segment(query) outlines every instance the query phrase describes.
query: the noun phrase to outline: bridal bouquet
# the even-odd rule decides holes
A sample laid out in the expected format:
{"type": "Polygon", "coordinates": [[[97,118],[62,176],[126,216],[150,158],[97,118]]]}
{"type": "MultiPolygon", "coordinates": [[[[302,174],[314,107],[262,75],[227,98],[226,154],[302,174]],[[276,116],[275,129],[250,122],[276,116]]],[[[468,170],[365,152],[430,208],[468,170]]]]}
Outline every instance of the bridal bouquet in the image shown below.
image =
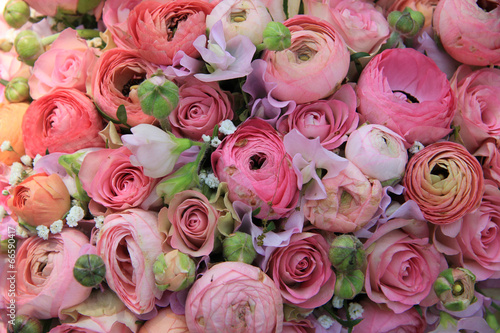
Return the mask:
{"type": "Polygon", "coordinates": [[[0,332],[362,332],[500,332],[500,3],[495,0],[2,0],[3,15],[0,19],[0,238],[0,332]]]}

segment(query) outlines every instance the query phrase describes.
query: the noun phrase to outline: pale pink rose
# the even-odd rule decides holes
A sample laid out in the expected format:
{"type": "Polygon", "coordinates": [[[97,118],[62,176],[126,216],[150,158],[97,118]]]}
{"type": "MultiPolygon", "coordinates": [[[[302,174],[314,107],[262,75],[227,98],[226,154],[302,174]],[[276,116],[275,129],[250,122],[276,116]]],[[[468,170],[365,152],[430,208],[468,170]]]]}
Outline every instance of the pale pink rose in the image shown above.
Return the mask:
{"type": "Polygon", "coordinates": [[[256,218],[277,219],[290,215],[297,205],[299,197],[299,190],[297,186],[297,177],[290,157],[285,150],[282,138],[276,130],[263,120],[255,118],[251,118],[237,128],[236,132],[226,137],[211,156],[212,167],[216,176],[220,181],[228,184],[230,202],[240,201],[256,209],[261,208],[256,218]]]}
{"type": "Polygon", "coordinates": [[[484,177],[491,180],[495,181],[500,188],[500,140],[487,139],[483,144],[474,154],[474,156],[479,157],[483,168],[484,177]]]}
{"type": "Polygon", "coordinates": [[[30,237],[18,244],[15,262],[16,268],[15,280],[16,284],[16,306],[18,315],[24,314],[40,319],[47,319],[57,317],[63,319],[67,316],[61,312],[66,308],[74,306],[85,300],[90,295],[92,288],[82,286],[73,276],[73,266],[81,254],[81,249],[84,245],[89,244],[89,240],[82,232],[72,229],[64,229],[61,233],[49,235],[49,239],[45,240],[37,236],[30,237]]]}
{"type": "MultiPolygon", "coordinates": [[[[0,52],[0,79],[8,81],[16,77],[30,78],[30,67],[26,64],[22,62],[17,59],[18,56],[14,48],[7,52],[0,52]]],[[[0,103],[7,102],[4,95],[5,91],[5,86],[2,84],[0,84],[0,103]]]]}
{"type": "Polygon", "coordinates": [[[52,92],[45,95],[31,103],[24,116],[22,126],[23,138],[26,154],[33,158],[38,154],[45,155],[52,152],[73,153],[80,149],[94,147],[104,147],[105,143],[99,136],[99,132],[104,128],[103,121],[92,101],[87,95],[77,89],[57,88],[52,92]]]}
{"type": "Polygon", "coordinates": [[[154,310],[156,301],[161,298],[162,292],[156,287],[153,269],[153,264],[158,256],[162,253],[162,244],[163,238],[157,228],[158,217],[154,212],[137,209],[132,209],[109,215],[105,218],[103,227],[99,230],[97,245],[97,252],[103,259],[106,266],[106,282],[128,308],[135,314],[146,314],[154,310]]]}
{"type": "Polygon", "coordinates": [[[348,166],[344,169],[336,176],[322,180],[326,190],[327,198],[319,200],[307,200],[304,205],[305,218],[318,228],[324,230],[335,232],[347,233],[357,231],[367,224],[378,210],[379,204],[382,198],[382,186],[379,180],[367,178],[353,163],[349,162],[348,166]]]}
{"type": "Polygon", "coordinates": [[[140,3],[143,1],[141,0],[105,0],[102,15],[103,22],[108,30],[111,34],[114,42],[118,47],[130,49],[135,48],[132,38],[128,32],[128,18],[131,10],[140,3]]]}
{"type": "Polygon", "coordinates": [[[245,333],[255,332],[278,333],[282,331],[284,317],[282,299],[279,291],[269,276],[255,266],[239,262],[223,262],[212,267],[199,279],[194,283],[189,292],[186,303],[186,322],[191,333],[201,333],[236,332],[245,333]]]}
{"type": "Polygon", "coordinates": [[[345,157],[359,168],[366,176],[380,180],[382,182],[392,180],[398,181],[403,176],[408,159],[408,154],[404,144],[403,138],[386,127],[379,125],[372,125],[368,124],[360,127],[349,136],[345,149],[345,157]]]}
{"type": "Polygon", "coordinates": [[[428,224],[424,221],[397,218],[391,220],[380,226],[364,245],[367,253],[367,265],[365,281],[365,289],[368,296],[373,302],[385,304],[397,314],[404,312],[418,304],[425,307],[435,304],[438,300],[433,290],[433,283],[441,271],[448,267],[444,258],[429,241],[429,231],[428,224]]]}
{"type": "Polygon", "coordinates": [[[206,26],[206,16],[210,13],[215,5],[203,0],[184,0],[168,1],[164,3],[148,0],[142,2],[131,10],[128,19],[128,32],[132,37],[136,47],[143,58],[153,63],[163,65],[171,65],[175,54],[182,50],[187,56],[196,57],[199,55],[192,43],[199,35],[205,34],[206,26]]]}
{"type": "Polygon", "coordinates": [[[124,105],[127,115],[127,124],[133,126],[144,123],[151,124],[155,122],[155,118],[142,112],[137,92],[138,85],[155,73],[158,68],[142,58],[137,51],[116,48],[107,51],[102,54],[96,64],[91,76],[90,86],[87,87],[89,93],[93,98],[96,104],[102,112],[113,119],[117,119],[117,110],[120,105],[124,105]]]}
{"type": "Polygon", "coordinates": [[[178,137],[182,137],[197,141],[202,141],[202,135],[212,135],[214,127],[227,119],[232,120],[234,115],[232,107],[232,97],[230,93],[221,89],[217,83],[207,83],[192,79],[181,85],[179,89],[179,104],[170,114],[168,118],[171,125],[171,131],[178,137]]]}
{"type": "Polygon", "coordinates": [[[169,306],[160,310],[154,318],[149,320],[139,329],[138,333],[156,333],[160,332],[177,333],[189,333],[188,327],[186,321],[185,315],[175,314],[169,306]]]}
{"type": "Polygon", "coordinates": [[[285,135],[293,129],[296,129],[306,137],[312,139],[319,137],[323,147],[329,150],[332,150],[338,147],[347,140],[347,136],[358,127],[359,116],[356,112],[356,96],[353,88],[349,85],[344,85],[329,98],[325,100],[319,100],[304,104],[299,104],[296,108],[289,111],[279,118],[276,127],[279,132],[285,135]]]}
{"type": "Polygon", "coordinates": [[[456,99],[445,74],[441,72],[434,62],[429,58],[415,50],[408,48],[404,49],[388,49],[373,57],[361,73],[358,83],[356,92],[359,99],[359,111],[362,121],[386,126],[406,140],[408,149],[416,140],[425,145],[435,142],[451,132],[450,126],[455,112],[456,99]]]}
{"type": "Polygon", "coordinates": [[[469,152],[473,152],[478,149],[487,138],[492,137],[496,139],[500,139],[500,110],[498,107],[500,104],[500,69],[494,68],[484,68],[473,71],[469,66],[461,65],[451,80],[452,87],[455,91],[457,98],[457,111],[452,124],[460,127],[460,136],[469,152]]]}
{"type": "Polygon", "coordinates": [[[83,188],[92,200],[101,205],[112,210],[117,211],[123,210],[134,207],[139,207],[151,193],[157,182],[156,180],[145,175],[142,167],[133,165],[130,161],[131,152],[127,147],[122,147],[117,149],[104,149],[88,153],[85,157],[82,164],[78,175],[83,188]]]}
{"type": "Polygon", "coordinates": [[[433,14],[433,26],[445,50],[455,59],[465,64],[479,66],[500,65],[500,8],[497,1],[455,0],[440,0],[433,14]]]}
{"type": "Polygon", "coordinates": [[[271,96],[282,101],[294,100],[298,103],[305,103],[328,97],[339,88],[348,71],[350,60],[350,55],[346,45],[339,33],[327,22],[312,16],[304,15],[297,15],[284,22],[291,32],[291,47],[282,51],[272,51],[266,50],[261,58],[267,62],[267,66],[264,78],[266,82],[273,83],[277,85],[271,92],[271,96]]]}
{"type": "Polygon", "coordinates": [[[215,230],[220,213],[210,204],[208,200],[202,193],[192,190],[188,190],[176,193],[169,203],[167,215],[169,220],[164,222],[171,225],[168,235],[167,241],[173,248],[191,256],[198,257],[209,255],[212,251],[214,247],[215,230]]]}
{"type": "Polygon", "coordinates": [[[283,1],[271,0],[262,0],[263,3],[268,10],[273,20],[273,21],[280,22],[284,22],[286,19],[286,15],[284,11],[283,1]]]}
{"type": "Polygon", "coordinates": [[[30,87],[30,95],[33,99],[37,99],[44,95],[53,91],[58,87],[74,88],[86,93],[86,85],[87,73],[97,58],[92,50],[83,39],[79,38],[75,30],[68,28],[63,31],[55,41],[51,44],[51,48],[40,56],[35,63],[33,70],[28,82],[30,87]]]}
{"type": "Polygon", "coordinates": [[[329,245],[322,235],[314,233],[305,232],[292,235],[287,246],[278,248],[272,253],[267,265],[266,270],[273,280],[276,286],[280,291],[285,303],[288,303],[302,308],[306,308],[310,309],[322,306],[332,298],[335,286],[336,276],[334,272],[331,268],[331,264],[328,257],[329,245]]]}

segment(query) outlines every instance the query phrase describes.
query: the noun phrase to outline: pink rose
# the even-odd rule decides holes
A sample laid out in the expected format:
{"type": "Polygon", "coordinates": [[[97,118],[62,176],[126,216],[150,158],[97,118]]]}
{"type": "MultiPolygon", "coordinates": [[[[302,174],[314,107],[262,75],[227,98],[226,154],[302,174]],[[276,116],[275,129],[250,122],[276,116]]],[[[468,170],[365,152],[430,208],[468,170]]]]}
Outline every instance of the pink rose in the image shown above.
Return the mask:
{"type": "Polygon", "coordinates": [[[160,332],[179,333],[189,333],[188,327],[186,321],[185,315],[175,314],[169,306],[160,310],[157,315],[152,319],[148,320],[140,329],[137,333],[156,333],[160,332]]]}
{"type": "Polygon", "coordinates": [[[153,269],[153,264],[158,256],[162,253],[162,244],[163,238],[159,232],[157,226],[158,218],[156,213],[137,209],[131,209],[126,211],[109,215],[105,218],[103,227],[99,230],[97,245],[97,252],[103,259],[106,266],[106,280],[109,286],[129,309],[136,314],[147,314],[155,309],[156,300],[161,298],[162,292],[156,287],[153,269]]]}
{"type": "Polygon", "coordinates": [[[24,116],[22,125],[23,137],[26,154],[33,158],[38,154],[46,156],[46,151],[52,152],[73,153],[80,149],[94,147],[104,147],[105,143],[99,136],[99,132],[104,128],[102,120],[91,99],[80,91],[75,89],[57,88],[52,92],[45,95],[30,104],[24,116]]]}
{"type": "Polygon", "coordinates": [[[451,81],[452,87],[455,91],[457,98],[457,111],[454,119],[453,124],[460,127],[460,136],[469,152],[474,152],[489,136],[500,140],[500,111],[497,106],[500,105],[500,69],[494,68],[484,68],[474,71],[468,66],[462,65],[455,73],[451,81]]]}
{"type": "Polygon", "coordinates": [[[388,49],[373,57],[361,73],[357,87],[357,94],[360,104],[358,110],[361,114],[362,122],[384,125],[404,138],[407,142],[407,149],[417,140],[425,145],[435,142],[448,134],[451,130],[450,126],[454,115],[456,102],[455,97],[446,76],[430,58],[412,49],[388,49]]]}
{"type": "Polygon", "coordinates": [[[366,241],[365,246],[367,257],[367,267],[365,281],[365,289],[368,296],[373,302],[385,304],[397,314],[404,312],[416,305],[427,306],[435,304],[438,300],[433,290],[433,283],[441,271],[448,267],[444,258],[429,242],[429,230],[426,222],[410,219],[393,219],[380,226],[374,234],[366,241]]]}
{"type": "Polygon", "coordinates": [[[440,39],[445,50],[455,59],[465,64],[479,66],[500,65],[500,35],[499,22],[500,8],[497,1],[456,0],[440,0],[434,11],[433,18],[433,26],[440,39]]]}
{"type": "Polygon", "coordinates": [[[347,140],[347,136],[358,127],[359,116],[356,112],[356,96],[353,88],[349,85],[343,85],[336,93],[326,100],[319,100],[304,104],[300,104],[295,108],[281,116],[277,123],[277,130],[284,135],[295,128],[307,138],[312,139],[319,137],[323,147],[329,150],[332,150],[338,147],[347,140]]]}
{"type": "Polygon", "coordinates": [[[264,78],[266,82],[275,83],[276,87],[271,92],[272,97],[284,101],[293,100],[299,103],[306,103],[327,97],[334,93],[340,86],[348,71],[350,60],[350,54],[342,38],[328,22],[306,15],[297,15],[284,22],[291,32],[291,47],[282,51],[272,51],[266,50],[261,58],[267,62],[267,66],[264,78]]]}
{"type": "Polygon", "coordinates": [[[205,34],[206,26],[205,21],[207,16],[215,6],[207,1],[199,0],[183,0],[169,1],[164,3],[148,0],[143,2],[138,5],[130,12],[128,20],[128,31],[141,55],[145,59],[153,63],[163,65],[172,65],[174,55],[181,50],[187,55],[195,58],[199,55],[192,43],[199,35],[205,34]]]}
{"type": "Polygon", "coordinates": [[[245,333],[255,332],[278,333],[282,331],[283,319],[283,306],[280,293],[271,279],[257,267],[239,262],[223,262],[212,267],[199,279],[194,283],[189,292],[186,302],[186,322],[191,333],[200,333],[237,332],[245,333]]]}
{"type": "Polygon", "coordinates": [[[344,169],[336,176],[322,180],[326,190],[327,198],[319,200],[307,200],[304,205],[304,210],[305,218],[318,228],[324,230],[335,232],[347,233],[357,231],[369,222],[377,211],[382,197],[382,186],[379,180],[367,178],[353,163],[349,162],[348,166],[344,169]]]}
{"type": "Polygon", "coordinates": [[[270,125],[261,119],[251,118],[239,126],[234,134],[228,135],[211,155],[212,167],[217,178],[222,182],[228,183],[230,202],[241,201],[255,209],[261,208],[256,218],[278,219],[289,215],[297,206],[299,195],[299,190],[297,186],[297,177],[290,157],[286,152],[282,138],[270,125]]]}
{"type": "Polygon", "coordinates": [[[102,16],[103,21],[106,27],[111,34],[114,42],[118,47],[129,49],[135,48],[132,38],[128,32],[128,18],[131,10],[140,3],[143,1],[141,0],[106,0],[104,4],[102,16]]]}
{"type": "Polygon", "coordinates": [[[58,87],[73,88],[86,92],[86,85],[87,73],[97,58],[84,40],[79,38],[75,30],[68,28],[61,33],[51,46],[51,48],[40,56],[35,63],[32,74],[29,79],[30,95],[33,99],[37,99],[44,95],[53,91],[58,87]]]}
{"type": "Polygon", "coordinates": [[[114,119],[117,119],[117,110],[120,105],[124,105],[127,115],[127,121],[128,125],[133,126],[143,123],[151,124],[155,122],[155,118],[142,112],[137,92],[137,86],[156,72],[157,68],[141,57],[137,51],[117,48],[106,51],[102,54],[96,64],[91,77],[90,92],[96,104],[103,113],[114,119]]]}
{"type": "Polygon", "coordinates": [[[172,132],[178,137],[183,137],[198,141],[202,141],[202,135],[212,135],[214,127],[224,120],[228,119],[232,121],[234,114],[232,108],[232,97],[230,93],[221,89],[217,83],[205,83],[193,79],[181,85],[179,89],[179,104],[170,114],[168,118],[172,128],[172,132]]]}
{"type": "Polygon", "coordinates": [[[207,198],[202,193],[192,190],[188,190],[177,193],[170,202],[167,213],[168,221],[162,219],[163,215],[160,213],[160,224],[163,225],[162,229],[169,230],[167,240],[172,247],[186,254],[196,257],[208,255],[212,252],[214,246],[215,230],[219,216],[219,212],[209,203],[207,198]],[[172,226],[168,227],[169,223],[172,226]]]}
{"type": "Polygon", "coordinates": [[[292,235],[287,246],[278,248],[272,253],[267,265],[266,270],[273,280],[276,286],[280,291],[285,303],[289,303],[298,307],[312,309],[323,305],[332,298],[335,286],[336,276],[331,268],[331,264],[328,257],[329,245],[322,235],[318,234],[305,232],[292,235]]]}
{"type": "Polygon", "coordinates": [[[483,144],[474,154],[474,156],[479,157],[482,164],[484,176],[487,180],[488,179],[495,181],[500,188],[500,140],[488,139],[483,144]]]}
{"type": "Polygon", "coordinates": [[[151,193],[157,182],[155,179],[145,176],[142,167],[133,165],[130,161],[131,152],[127,147],[123,147],[116,149],[104,149],[88,153],[84,159],[79,172],[79,177],[83,188],[92,200],[106,208],[117,211],[123,210],[134,207],[139,207],[151,193]]]}

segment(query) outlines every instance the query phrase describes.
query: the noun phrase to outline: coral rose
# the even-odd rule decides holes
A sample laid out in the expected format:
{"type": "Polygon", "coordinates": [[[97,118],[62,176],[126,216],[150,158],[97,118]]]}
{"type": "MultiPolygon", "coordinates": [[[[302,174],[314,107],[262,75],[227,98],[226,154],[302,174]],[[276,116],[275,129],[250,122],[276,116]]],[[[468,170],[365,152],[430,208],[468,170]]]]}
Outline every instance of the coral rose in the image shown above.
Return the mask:
{"type": "Polygon", "coordinates": [[[197,333],[239,332],[244,333],[256,332],[263,333],[278,333],[282,331],[283,321],[283,306],[280,293],[271,279],[257,267],[239,262],[223,262],[212,267],[199,279],[194,283],[189,292],[186,302],[186,321],[190,332],[197,333]]]}
{"type": "Polygon", "coordinates": [[[425,218],[430,222],[436,224],[448,224],[456,221],[479,207],[483,193],[484,183],[482,168],[478,161],[461,145],[451,142],[439,142],[426,147],[411,158],[408,163],[403,181],[406,190],[404,195],[407,200],[412,200],[417,203],[425,218]]]}
{"type": "Polygon", "coordinates": [[[149,320],[139,329],[138,333],[156,333],[160,332],[179,333],[189,333],[185,317],[184,315],[176,314],[172,311],[170,307],[167,307],[160,310],[154,318],[149,320]]]}
{"type": "Polygon", "coordinates": [[[31,103],[24,116],[22,125],[23,137],[26,154],[33,158],[38,154],[45,155],[47,151],[51,152],[72,153],[84,148],[97,147],[104,147],[104,142],[99,136],[99,132],[104,128],[102,120],[92,101],[83,93],[75,89],[59,88],[31,103]]]}
{"type": "Polygon", "coordinates": [[[25,152],[23,141],[22,128],[22,121],[25,113],[29,106],[27,103],[0,103],[0,142],[9,141],[13,150],[0,152],[0,162],[10,165],[15,162],[19,162],[21,157],[25,152]]]}

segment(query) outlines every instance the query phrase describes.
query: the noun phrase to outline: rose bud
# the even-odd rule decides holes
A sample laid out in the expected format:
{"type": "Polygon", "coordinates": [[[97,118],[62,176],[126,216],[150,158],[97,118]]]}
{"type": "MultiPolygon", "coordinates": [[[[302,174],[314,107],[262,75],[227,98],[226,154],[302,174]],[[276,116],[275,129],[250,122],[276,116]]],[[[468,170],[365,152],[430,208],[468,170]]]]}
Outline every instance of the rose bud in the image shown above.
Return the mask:
{"type": "Polygon", "coordinates": [[[223,255],[226,261],[234,261],[243,262],[248,264],[252,264],[256,256],[256,252],[253,245],[252,238],[250,235],[242,232],[237,232],[230,235],[224,239],[223,244],[223,255]]]}
{"type": "Polygon", "coordinates": [[[173,110],[177,107],[179,100],[179,89],[177,85],[167,79],[163,76],[154,76],[149,79],[142,82],[139,86],[137,91],[142,110],[145,114],[152,115],[159,120],[166,119],[171,112],[173,110]]]}
{"type": "Polygon", "coordinates": [[[38,319],[29,317],[25,315],[17,315],[13,321],[9,321],[9,324],[7,332],[12,333],[39,333],[43,332],[43,327],[41,323],[38,319]]]}
{"type": "Polygon", "coordinates": [[[470,270],[461,267],[457,268],[448,268],[440,273],[434,284],[434,291],[441,301],[445,308],[451,311],[460,311],[465,310],[468,306],[476,301],[475,292],[474,288],[476,277],[470,270]]]}
{"type": "Polygon", "coordinates": [[[30,97],[29,90],[28,79],[21,77],[16,77],[10,81],[7,85],[5,89],[5,97],[9,102],[13,103],[17,103],[25,101],[30,97]]]}
{"type": "Polygon", "coordinates": [[[361,242],[354,236],[346,234],[336,237],[332,243],[329,252],[329,257],[330,261],[337,271],[342,272],[350,272],[361,268],[365,265],[366,259],[365,251],[361,242]]]}
{"type": "Polygon", "coordinates": [[[172,199],[174,195],[180,192],[191,189],[198,184],[199,184],[199,180],[197,175],[198,163],[194,162],[189,162],[164,179],[156,188],[157,195],[163,198],[165,204],[169,204],[172,199]]]}
{"type": "Polygon", "coordinates": [[[19,60],[31,66],[33,66],[35,62],[38,58],[44,51],[44,47],[38,34],[31,30],[22,30],[16,37],[14,43],[16,51],[19,56],[19,60]]]}
{"type": "Polygon", "coordinates": [[[263,32],[263,43],[266,49],[273,51],[281,51],[287,49],[291,46],[291,34],[289,29],[282,23],[273,21],[273,22],[268,23],[266,27],[263,32]]]}
{"type": "Polygon", "coordinates": [[[356,295],[360,293],[363,287],[364,283],[365,275],[361,270],[358,269],[351,272],[342,273],[337,275],[337,279],[335,284],[334,295],[339,297],[343,299],[353,299],[356,295]]]}
{"type": "Polygon", "coordinates": [[[155,275],[155,282],[159,290],[179,291],[185,289],[191,285],[195,281],[196,266],[195,262],[186,254],[177,250],[173,250],[169,252],[159,255],[153,266],[153,271],[155,275]]]}
{"type": "Polygon", "coordinates": [[[19,0],[11,0],[5,5],[3,15],[6,22],[12,27],[16,29],[20,28],[27,22],[30,17],[30,9],[27,3],[23,1],[19,0]]]}
{"type": "Polygon", "coordinates": [[[79,257],[75,263],[73,270],[73,274],[76,280],[82,285],[86,287],[93,287],[98,285],[104,280],[106,272],[106,268],[103,260],[100,256],[93,254],[87,254],[79,257]]]}
{"type": "Polygon", "coordinates": [[[403,12],[395,11],[391,12],[387,17],[389,25],[397,31],[403,35],[407,37],[414,37],[423,27],[425,22],[425,18],[423,14],[418,11],[413,11],[410,7],[406,7],[403,12]]]}

